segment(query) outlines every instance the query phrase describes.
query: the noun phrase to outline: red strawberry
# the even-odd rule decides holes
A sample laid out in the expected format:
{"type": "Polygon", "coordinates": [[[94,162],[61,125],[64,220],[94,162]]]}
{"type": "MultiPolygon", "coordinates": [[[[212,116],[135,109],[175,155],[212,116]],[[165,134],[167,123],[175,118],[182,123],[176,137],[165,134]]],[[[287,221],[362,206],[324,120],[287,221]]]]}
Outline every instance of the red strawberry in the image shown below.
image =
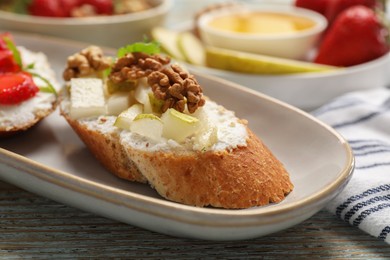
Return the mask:
{"type": "Polygon", "coordinates": [[[330,28],[323,40],[314,62],[318,63],[339,66],[350,66],[360,64],[377,58],[383,55],[389,51],[389,46],[388,41],[389,33],[388,29],[384,26],[374,11],[366,6],[358,5],[349,8],[341,13],[330,28]]]}
{"type": "Polygon", "coordinates": [[[8,50],[8,48],[6,42],[4,40],[5,37],[9,38],[13,43],[13,38],[11,34],[7,32],[5,33],[1,33],[0,36],[0,51],[3,50],[8,50]]]}
{"type": "Polygon", "coordinates": [[[312,10],[317,12],[323,15],[325,15],[328,5],[328,4],[330,0],[295,0],[295,6],[303,8],[312,10]]]}
{"type": "Polygon", "coordinates": [[[12,53],[10,50],[4,49],[6,50],[0,50],[0,75],[1,73],[10,72],[15,72],[20,71],[20,68],[18,64],[16,63],[12,53]]]}
{"type": "Polygon", "coordinates": [[[4,39],[6,37],[12,41],[13,41],[12,35],[9,33],[3,33],[1,34],[0,35],[0,73],[9,72],[15,72],[20,70],[20,68],[14,59],[12,51],[8,49],[7,45],[4,39]]]}
{"type": "Polygon", "coordinates": [[[345,10],[350,7],[357,5],[363,5],[368,7],[374,10],[377,9],[384,10],[384,5],[383,1],[379,0],[329,0],[327,9],[325,15],[328,20],[329,24],[331,24],[341,12],[345,10]]]}
{"type": "Polygon", "coordinates": [[[38,16],[53,17],[69,17],[72,9],[80,5],[80,0],[54,0],[56,1],[50,0],[33,0],[28,7],[29,13],[32,15],[38,16]]]}
{"type": "Polygon", "coordinates": [[[81,0],[82,4],[88,4],[94,7],[95,9],[97,14],[100,14],[109,15],[113,14],[113,0],[81,0]]]}
{"type": "Polygon", "coordinates": [[[31,75],[25,72],[19,72],[17,73],[10,73],[0,74],[0,104],[5,105],[14,105],[22,102],[36,95],[39,89],[35,84],[32,79],[31,75]]]}

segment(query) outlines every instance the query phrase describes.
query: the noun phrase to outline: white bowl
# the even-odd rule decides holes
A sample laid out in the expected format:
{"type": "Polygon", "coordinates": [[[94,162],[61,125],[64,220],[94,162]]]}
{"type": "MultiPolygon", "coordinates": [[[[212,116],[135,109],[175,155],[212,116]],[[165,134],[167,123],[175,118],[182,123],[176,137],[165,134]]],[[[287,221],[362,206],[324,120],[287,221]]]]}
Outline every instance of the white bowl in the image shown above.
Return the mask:
{"type": "Polygon", "coordinates": [[[243,6],[219,9],[208,12],[201,16],[198,21],[198,26],[201,38],[206,44],[211,46],[266,55],[274,56],[293,59],[304,59],[317,42],[321,34],[327,26],[327,21],[324,16],[315,12],[305,9],[292,6],[270,5],[259,5],[257,6],[243,6]],[[313,26],[309,28],[293,32],[288,32],[268,34],[254,33],[246,33],[223,30],[211,26],[210,22],[218,18],[230,15],[235,15],[246,16],[252,13],[269,13],[287,15],[298,17],[305,18],[314,22],[313,26]]]}
{"type": "Polygon", "coordinates": [[[173,0],[156,0],[157,6],[147,10],[135,13],[119,15],[79,18],[59,18],[41,17],[26,15],[22,15],[4,11],[0,11],[0,30],[7,30],[34,33],[42,34],[87,42],[103,46],[118,48],[135,41],[140,41],[144,39],[144,36],[148,36],[151,28],[162,23],[173,4],[173,0]]]}
{"type": "Polygon", "coordinates": [[[206,74],[216,76],[245,86],[276,98],[307,111],[311,111],[348,92],[367,90],[377,88],[390,86],[390,54],[387,54],[377,59],[358,65],[347,68],[343,70],[318,73],[307,73],[284,75],[261,75],[238,73],[188,64],[185,65],[193,72],[206,74]]]}

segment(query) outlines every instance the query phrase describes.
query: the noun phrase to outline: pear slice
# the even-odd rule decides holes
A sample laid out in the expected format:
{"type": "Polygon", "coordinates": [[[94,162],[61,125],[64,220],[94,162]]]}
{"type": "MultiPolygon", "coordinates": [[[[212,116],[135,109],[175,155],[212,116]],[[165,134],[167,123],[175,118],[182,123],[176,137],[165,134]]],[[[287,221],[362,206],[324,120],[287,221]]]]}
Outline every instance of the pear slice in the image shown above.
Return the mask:
{"type": "Polygon", "coordinates": [[[212,147],[212,146],[218,142],[218,128],[209,118],[208,114],[204,111],[203,107],[202,107],[198,109],[197,109],[193,115],[200,120],[199,124],[200,123],[199,131],[197,132],[193,138],[194,145],[193,147],[195,150],[206,151],[212,147]]]}
{"type": "Polygon", "coordinates": [[[195,117],[182,113],[172,108],[171,108],[162,114],[161,119],[164,125],[163,132],[163,136],[168,139],[172,139],[180,143],[184,141],[188,137],[196,133],[200,126],[199,120],[195,117]]]}
{"type": "Polygon", "coordinates": [[[189,32],[183,32],[178,35],[178,45],[179,49],[184,56],[187,62],[188,62],[195,65],[204,66],[205,64],[205,49],[201,41],[193,34],[189,32]]]}
{"type": "Polygon", "coordinates": [[[153,93],[154,92],[150,92],[148,93],[150,105],[153,113],[156,114],[160,115],[162,112],[162,108],[164,104],[164,100],[157,99],[153,93]]]}
{"type": "Polygon", "coordinates": [[[130,131],[152,139],[157,141],[161,139],[162,134],[163,130],[163,123],[159,117],[155,115],[151,114],[138,114],[134,119],[130,126],[130,131]]]}
{"type": "Polygon", "coordinates": [[[218,142],[218,128],[214,125],[208,125],[207,128],[202,128],[202,131],[200,131],[195,135],[194,140],[194,149],[197,150],[205,151],[212,147],[212,146],[218,142]]]}
{"type": "Polygon", "coordinates": [[[153,94],[152,90],[148,85],[144,84],[139,84],[134,93],[134,97],[136,101],[144,105],[144,113],[152,113],[153,111],[151,102],[149,96],[150,93],[153,94]]]}
{"type": "Polygon", "coordinates": [[[109,95],[119,91],[130,91],[135,89],[138,84],[138,81],[136,80],[126,81],[119,83],[115,83],[110,80],[107,80],[106,84],[106,88],[109,95]]]}
{"type": "Polygon", "coordinates": [[[274,57],[243,52],[213,47],[206,47],[206,62],[207,66],[214,68],[231,71],[254,74],[266,74],[270,75],[274,74],[292,74],[297,73],[320,72],[324,72],[341,69],[343,68],[316,64],[313,63],[274,57]]]}
{"type": "Polygon", "coordinates": [[[143,105],[141,104],[134,104],[126,110],[120,113],[117,118],[114,124],[116,127],[126,130],[130,130],[130,126],[133,121],[138,115],[143,113],[143,105]]]}
{"type": "Polygon", "coordinates": [[[178,46],[178,40],[179,32],[160,27],[156,27],[152,29],[151,34],[154,39],[155,40],[161,44],[161,46],[162,50],[172,57],[172,58],[180,60],[185,60],[184,56],[181,52],[178,46]]]}
{"type": "Polygon", "coordinates": [[[118,115],[123,111],[129,107],[129,104],[130,96],[129,92],[116,92],[108,97],[107,100],[106,104],[107,108],[107,114],[110,115],[118,115]]]}

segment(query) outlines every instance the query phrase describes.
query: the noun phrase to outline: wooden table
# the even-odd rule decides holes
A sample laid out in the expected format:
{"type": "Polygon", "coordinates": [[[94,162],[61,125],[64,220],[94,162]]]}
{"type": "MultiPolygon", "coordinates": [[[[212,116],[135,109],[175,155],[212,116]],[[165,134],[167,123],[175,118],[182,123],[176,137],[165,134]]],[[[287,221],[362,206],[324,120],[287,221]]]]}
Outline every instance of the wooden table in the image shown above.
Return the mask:
{"type": "MultiPolygon", "coordinates": [[[[109,258],[124,259],[134,258],[171,259],[176,258],[195,259],[213,258],[246,259],[251,258],[276,259],[285,258],[296,259],[300,258],[347,259],[355,258],[366,259],[390,259],[390,246],[341,221],[326,211],[322,211],[306,221],[296,226],[278,233],[251,240],[224,242],[214,242],[171,237],[121,223],[76,209],[33,194],[6,183],[0,181],[0,259],[17,259],[36,258],[40,259],[81,258],[105,259],[109,258]]],[[[192,17],[184,10],[193,12],[201,6],[214,1],[210,0],[176,0],[173,14],[167,22],[172,25],[186,17],[192,17]]]]}
{"type": "Polygon", "coordinates": [[[300,258],[347,259],[355,258],[364,259],[390,259],[390,246],[341,221],[326,211],[322,211],[306,221],[296,226],[281,232],[252,240],[223,242],[214,242],[171,237],[114,221],[67,206],[25,191],[14,186],[0,181],[0,259],[24,259],[28,258],[51,259],[68,258],[66,259],[84,258],[105,259],[109,258],[124,259],[134,258],[171,259],[176,258],[195,259],[213,258],[246,259],[250,258],[277,259],[284,257],[294,259],[300,258]]]}

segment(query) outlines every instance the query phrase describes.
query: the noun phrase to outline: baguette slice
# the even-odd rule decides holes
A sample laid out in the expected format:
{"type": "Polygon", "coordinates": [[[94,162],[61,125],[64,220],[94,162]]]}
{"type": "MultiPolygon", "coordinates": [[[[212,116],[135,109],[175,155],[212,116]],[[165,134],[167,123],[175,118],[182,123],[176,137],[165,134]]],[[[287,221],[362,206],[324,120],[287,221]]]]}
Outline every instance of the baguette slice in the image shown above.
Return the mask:
{"type": "MultiPolygon", "coordinates": [[[[64,79],[69,82],[69,91],[64,91],[60,107],[61,113],[100,163],[113,174],[127,180],[148,183],[163,197],[169,200],[189,205],[201,207],[209,206],[232,209],[259,206],[280,202],[294,189],[288,173],[282,164],[248,127],[247,122],[236,117],[234,113],[203,96],[202,88],[193,76],[178,64],[173,64],[163,56],[138,52],[127,54],[108,66],[101,51],[95,47],[90,47],[68,58],[68,66],[64,72],[64,79]],[[110,100],[113,94],[107,91],[109,86],[126,83],[134,79],[138,81],[124,94],[129,98],[120,115],[111,115],[110,100]],[[73,64],[76,59],[88,62],[91,73],[81,75],[82,68],[73,64]],[[97,64],[102,64],[107,68],[111,68],[108,78],[100,77],[97,64]],[[141,109],[133,110],[134,105],[140,105],[141,109]]],[[[135,45],[127,46],[126,50],[133,49],[135,45]]]]}
{"type": "MultiPolygon", "coordinates": [[[[89,119],[83,119],[75,120],[71,118],[69,114],[63,106],[60,106],[62,114],[72,128],[86,145],[91,152],[97,159],[107,170],[121,178],[131,181],[146,183],[147,180],[138,169],[137,165],[133,161],[132,159],[128,157],[124,148],[120,143],[120,133],[119,129],[113,126],[114,122],[114,117],[105,117],[89,119]]],[[[63,99],[62,104],[65,103],[63,99]]]]}
{"type": "MultiPolygon", "coordinates": [[[[288,174],[281,162],[277,160],[271,152],[251,130],[247,127],[246,122],[237,118],[235,122],[239,124],[246,132],[245,145],[227,146],[223,150],[224,144],[215,145],[212,149],[205,151],[191,149],[175,144],[169,145],[170,140],[163,144],[145,138],[125,130],[120,130],[114,126],[116,116],[103,116],[74,120],[69,115],[69,101],[67,96],[61,105],[61,113],[93,154],[110,172],[124,179],[141,182],[148,182],[163,198],[184,204],[202,207],[209,206],[234,209],[265,205],[282,201],[288,193],[292,191],[293,187],[288,174]]],[[[222,118],[230,117],[231,112],[208,100],[204,109],[206,113],[217,113],[222,118]]]]}
{"type": "MultiPolygon", "coordinates": [[[[33,126],[53,112],[58,104],[56,96],[52,93],[47,93],[39,91],[36,96],[21,103],[16,105],[0,105],[0,137],[4,137],[16,134],[17,133],[25,131],[33,126]]],[[[24,63],[27,64],[34,64],[34,71],[45,78],[52,83],[52,84],[58,91],[60,87],[56,80],[54,72],[51,68],[46,56],[42,53],[35,53],[23,47],[18,47],[24,63]]],[[[38,86],[47,85],[41,79],[34,77],[33,80],[38,86]]]]}

